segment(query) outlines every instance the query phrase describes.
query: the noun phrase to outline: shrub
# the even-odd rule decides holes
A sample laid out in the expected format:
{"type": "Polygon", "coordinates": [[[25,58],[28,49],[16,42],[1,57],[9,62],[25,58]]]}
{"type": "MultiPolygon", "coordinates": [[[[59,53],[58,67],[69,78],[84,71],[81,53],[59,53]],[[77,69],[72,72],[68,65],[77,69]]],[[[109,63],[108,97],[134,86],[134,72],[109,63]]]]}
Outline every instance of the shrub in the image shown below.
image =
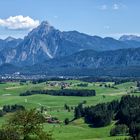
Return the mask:
{"type": "Polygon", "coordinates": [[[127,125],[123,124],[121,125],[116,125],[112,130],[111,128],[110,135],[112,136],[125,135],[127,135],[129,132],[129,127],[128,129],[127,125]]]}
{"type": "Polygon", "coordinates": [[[65,125],[68,125],[69,123],[69,119],[67,117],[64,121],[65,125]]]}

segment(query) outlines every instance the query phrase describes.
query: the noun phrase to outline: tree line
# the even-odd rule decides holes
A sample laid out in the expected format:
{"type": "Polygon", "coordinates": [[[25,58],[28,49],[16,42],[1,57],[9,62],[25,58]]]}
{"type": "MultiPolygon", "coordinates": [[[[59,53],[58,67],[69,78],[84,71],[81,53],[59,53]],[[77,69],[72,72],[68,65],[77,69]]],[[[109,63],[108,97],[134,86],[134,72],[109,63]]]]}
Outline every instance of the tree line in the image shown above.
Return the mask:
{"type": "Polygon", "coordinates": [[[24,106],[15,104],[16,105],[4,105],[0,111],[0,117],[4,116],[6,113],[10,113],[15,112],[21,110],[25,110],[25,107],[24,106]]]}
{"type": "Polygon", "coordinates": [[[120,78],[114,77],[87,77],[83,78],[80,78],[81,81],[88,82],[113,82],[117,84],[120,84],[128,82],[137,81],[138,77],[136,80],[136,78],[132,78],[118,77],[120,78]]]}
{"type": "Polygon", "coordinates": [[[27,91],[23,93],[20,93],[20,96],[27,96],[39,94],[44,94],[56,96],[84,96],[82,97],[91,96],[96,96],[96,91],[94,90],[79,90],[67,89],[64,89],[60,90],[35,90],[27,91]]]}

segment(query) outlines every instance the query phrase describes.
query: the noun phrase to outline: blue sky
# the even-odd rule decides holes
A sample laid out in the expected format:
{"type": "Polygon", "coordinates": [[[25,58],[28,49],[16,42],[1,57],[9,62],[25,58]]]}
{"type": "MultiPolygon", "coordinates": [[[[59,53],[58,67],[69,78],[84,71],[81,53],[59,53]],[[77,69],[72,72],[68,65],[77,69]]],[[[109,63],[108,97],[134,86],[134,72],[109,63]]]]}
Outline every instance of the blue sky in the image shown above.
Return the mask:
{"type": "Polygon", "coordinates": [[[7,36],[22,37],[26,35],[30,30],[38,25],[42,21],[47,20],[49,23],[62,31],[75,30],[92,35],[98,35],[103,37],[106,36],[111,36],[117,38],[123,34],[133,34],[140,35],[140,7],[139,9],[140,4],[140,0],[0,0],[0,38],[6,38],[7,36]],[[24,23],[22,22],[26,22],[26,26],[24,23]]]}

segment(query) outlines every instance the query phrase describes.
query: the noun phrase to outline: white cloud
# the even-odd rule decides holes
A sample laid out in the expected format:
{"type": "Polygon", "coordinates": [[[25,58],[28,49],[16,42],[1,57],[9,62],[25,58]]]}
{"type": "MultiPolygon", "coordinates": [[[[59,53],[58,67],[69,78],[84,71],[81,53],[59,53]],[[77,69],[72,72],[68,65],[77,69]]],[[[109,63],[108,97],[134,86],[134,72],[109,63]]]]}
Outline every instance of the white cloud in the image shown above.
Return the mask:
{"type": "Polygon", "coordinates": [[[102,10],[113,10],[126,9],[127,7],[127,6],[121,3],[115,3],[111,5],[106,4],[99,6],[99,9],[102,10]]]}
{"type": "Polygon", "coordinates": [[[58,16],[55,15],[54,18],[57,19],[58,19],[58,16]]]}
{"type": "Polygon", "coordinates": [[[100,10],[107,10],[108,8],[109,7],[105,4],[100,6],[100,10]]]}
{"type": "Polygon", "coordinates": [[[25,30],[23,29],[27,30],[30,30],[38,26],[39,24],[39,20],[35,20],[31,18],[28,16],[25,17],[21,15],[17,15],[19,16],[11,16],[6,19],[0,19],[0,26],[4,27],[8,29],[15,30],[25,30]]]}
{"type": "Polygon", "coordinates": [[[103,29],[105,29],[109,30],[110,28],[110,26],[108,25],[103,27],[105,28],[103,29]]]}
{"type": "Polygon", "coordinates": [[[114,4],[113,6],[113,10],[117,10],[121,7],[117,4],[114,4]]]}

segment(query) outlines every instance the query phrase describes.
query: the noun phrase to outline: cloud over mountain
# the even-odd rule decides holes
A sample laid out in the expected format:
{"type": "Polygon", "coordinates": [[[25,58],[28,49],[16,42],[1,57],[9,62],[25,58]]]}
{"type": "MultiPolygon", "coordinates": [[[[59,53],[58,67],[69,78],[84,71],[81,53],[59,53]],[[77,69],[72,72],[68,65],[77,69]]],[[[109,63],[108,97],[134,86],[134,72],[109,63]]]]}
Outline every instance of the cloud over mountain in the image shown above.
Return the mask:
{"type": "Polygon", "coordinates": [[[113,10],[117,10],[121,7],[117,4],[114,4],[113,6],[113,10]]]}
{"type": "Polygon", "coordinates": [[[16,15],[18,16],[11,16],[6,19],[0,19],[0,26],[4,27],[11,30],[30,30],[38,26],[39,24],[39,20],[35,20],[28,16],[25,17],[21,15],[16,15]]]}

